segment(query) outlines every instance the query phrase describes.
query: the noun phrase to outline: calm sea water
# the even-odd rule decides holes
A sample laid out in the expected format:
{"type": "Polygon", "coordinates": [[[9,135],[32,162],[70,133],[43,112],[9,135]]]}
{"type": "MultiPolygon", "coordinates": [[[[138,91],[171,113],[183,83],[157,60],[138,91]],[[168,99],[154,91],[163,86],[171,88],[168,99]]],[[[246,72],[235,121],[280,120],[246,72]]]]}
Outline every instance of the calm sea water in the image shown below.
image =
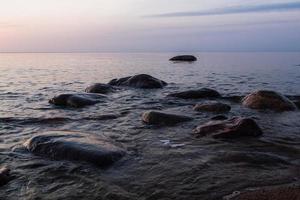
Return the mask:
{"type": "Polygon", "coordinates": [[[220,141],[207,138],[201,139],[194,138],[191,133],[194,127],[209,120],[214,115],[207,113],[195,113],[192,109],[192,105],[201,100],[171,100],[164,98],[169,92],[206,87],[216,89],[224,96],[243,95],[258,89],[271,89],[287,95],[300,95],[300,53],[194,53],[200,60],[194,63],[172,63],[167,60],[175,53],[102,54],[0,54],[0,166],[10,166],[14,179],[6,185],[0,188],[0,199],[214,199],[218,199],[232,192],[254,187],[295,183],[299,183],[300,149],[300,111],[280,113],[254,111],[242,107],[239,103],[227,102],[233,107],[228,116],[243,116],[254,117],[266,133],[260,138],[234,141],[220,141]],[[85,163],[48,160],[17,149],[24,141],[34,135],[49,130],[72,130],[108,136],[122,144],[127,150],[128,154],[125,158],[108,169],[103,170],[85,163]],[[86,87],[93,83],[105,83],[112,79],[139,73],[149,74],[170,83],[166,88],[158,90],[127,89],[109,95],[110,101],[81,109],[59,108],[48,104],[48,100],[57,94],[83,92],[86,87]],[[143,111],[155,109],[194,116],[194,121],[171,127],[154,127],[144,125],[140,120],[143,111]],[[118,119],[101,120],[101,115],[122,113],[118,119]],[[164,140],[169,140],[171,144],[164,144],[164,140]]]}

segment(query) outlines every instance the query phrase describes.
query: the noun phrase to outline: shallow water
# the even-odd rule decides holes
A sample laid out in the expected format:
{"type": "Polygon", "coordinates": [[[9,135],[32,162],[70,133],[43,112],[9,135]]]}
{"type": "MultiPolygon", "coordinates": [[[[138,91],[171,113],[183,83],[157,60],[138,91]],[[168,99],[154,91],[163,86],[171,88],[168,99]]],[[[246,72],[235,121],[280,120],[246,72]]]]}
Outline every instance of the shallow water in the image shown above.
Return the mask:
{"type": "Polygon", "coordinates": [[[165,97],[168,93],[181,90],[207,87],[215,89],[225,96],[237,95],[241,96],[257,89],[271,89],[287,95],[300,95],[300,57],[300,53],[196,53],[200,61],[193,63],[172,63],[168,60],[174,53],[159,54],[0,54],[0,166],[8,165],[12,170],[13,180],[6,185],[0,188],[0,199],[175,199],[218,199],[233,192],[254,187],[295,183],[299,183],[300,157],[300,111],[280,113],[254,111],[243,107],[238,103],[222,100],[233,107],[228,116],[246,116],[255,118],[264,131],[263,137],[238,140],[218,140],[206,138],[195,138],[191,133],[194,127],[209,120],[214,115],[209,113],[197,113],[192,110],[192,106],[202,100],[174,100],[165,97]],[[120,143],[128,152],[124,158],[106,170],[86,163],[63,161],[56,161],[42,158],[20,150],[19,146],[27,139],[34,135],[49,130],[72,130],[107,136],[120,143]],[[48,100],[54,96],[63,93],[83,92],[89,84],[100,82],[106,83],[111,79],[140,73],[146,73],[170,83],[166,88],[153,90],[125,89],[108,95],[109,101],[96,105],[78,109],[70,108],[61,108],[49,105],[48,100]],[[193,121],[170,127],[161,127],[145,125],[141,121],[141,115],[144,111],[153,109],[185,114],[194,117],[193,121]],[[116,114],[117,118],[106,116],[116,114]]]}

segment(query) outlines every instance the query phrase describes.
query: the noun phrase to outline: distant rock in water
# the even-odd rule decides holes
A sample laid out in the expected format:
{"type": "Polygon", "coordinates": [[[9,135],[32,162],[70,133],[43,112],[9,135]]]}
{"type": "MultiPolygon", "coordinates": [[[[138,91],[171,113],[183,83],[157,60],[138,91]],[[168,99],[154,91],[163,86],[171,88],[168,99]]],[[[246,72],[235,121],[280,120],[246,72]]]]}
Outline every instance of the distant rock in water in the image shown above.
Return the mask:
{"type": "Polygon", "coordinates": [[[96,94],[63,94],[56,96],[48,101],[50,102],[49,103],[60,106],[62,106],[77,107],[77,108],[95,104],[100,102],[100,100],[106,98],[105,96],[96,94]]]}
{"type": "Polygon", "coordinates": [[[61,160],[82,161],[94,164],[98,166],[103,167],[107,166],[113,163],[121,158],[125,155],[125,151],[121,148],[116,146],[107,138],[93,135],[86,133],[75,132],[69,131],[51,131],[40,135],[35,136],[25,142],[24,145],[30,152],[36,155],[53,159],[57,160],[61,160]]]}
{"type": "Polygon", "coordinates": [[[247,107],[254,109],[260,109],[258,110],[268,109],[280,112],[283,111],[291,111],[296,109],[296,105],[291,101],[287,98],[285,97],[281,94],[273,91],[261,90],[252,93],[248,95],[242,100],[242,104],[247,107]]]}
{"type": "Polygon", "coordinates": [[[183,122],[190,121],[193,119],[193,118],[186,116],[160,112],[156,111],[147,111],[142,115],[142,119],[145,123],[153,125],[172,125],[183,122]]]}
{"type": "Polygon", "coordinates": [[[95,84],[94,84],[90,86],[85,89],[85,92],[90,93],[106,94],[114,91],[115,90],[114,87],[108,84],[97,83],[95,84]]]}
{"type": "Polygon", "coordinates": [[[208,102],[195,105],[193,109],[193,110],[198,111],[214,112],[218,113],[225,112],[229,112],[231,109],[232,108],[228,105],[223,103],[212,101],[213,102],[208,102]]]}
{"type": "Polygon", "coordinates": [[[146,74],[138,74],[140,75],[131,76],[118,79],[114,79],[109,82],[108,84],[114,86],[124,86],[137,88],[148,89],[162,88],[167,85],[167,83],[163,81],[146,74]]]}
{"type": "Polygon", "coordinates": [[[193,130],[197,137],[201,137],[210,136],[214,138],[237,138],[241,137],[258,136],[263,134],[262,130],[261,129],[253,119],[247,118],[236,117],[229,120],[221,121],[212,121],[200,126],[199,126],[193,130]]]}
{"type": "Polygon", "coordinates": [[[170,61],[174,61],[187,62],[192,62],[197,61],[197,58],[195,56],[191,55],[178,55],[180,56],[176,56],[170,59],[170,61]]]}
{"type": "Polygon", "coordinates": [[[203,89],[193,90],[189,90],[181,92],[172,93],[167,96],[171,97],[175,97],[185,99],[192,99],[209,98],[216,98],[221,97],[220,93],[215,90],[206,88],[201,88],[203,89]]]}
{"type": "Polygon", "coordinates": [[[6,167],[0,167],[0,186],[2,186],[6,184],[10,181],[10,170],[6,167]]]}

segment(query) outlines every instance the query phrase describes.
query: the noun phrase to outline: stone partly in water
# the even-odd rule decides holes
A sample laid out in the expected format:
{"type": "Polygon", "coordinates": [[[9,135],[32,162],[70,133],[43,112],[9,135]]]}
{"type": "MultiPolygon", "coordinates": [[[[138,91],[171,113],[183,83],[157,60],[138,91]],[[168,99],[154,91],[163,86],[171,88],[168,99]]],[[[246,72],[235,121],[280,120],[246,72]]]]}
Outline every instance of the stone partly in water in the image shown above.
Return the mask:
{"type": "Polygon", "coordinates": [[[118,147],[111,141],[107,138],[93,135],[86,133],[75,132],[69,131],[50,131],[33,137],[25,142],[24,145],[29,151],[36,155],[53,159],[57,160],[61,160],[82,161],[94,164],[101,167],[105,167],[108,166],[121,158],[125,155],[125,151],[122,148],[118,147]]]}
{"type": "Polygon", "coordinates": [[[205,124],[197,127],[193,131],[198,137],[211,136],[214,138],[235,138],[244,137],[255,136],[259,136],[263,133],[261,129],[253,119],[247,118],[236,117],[229,120],[221,121],[212,121],[205,124]]]}
{"type": "Polygon", "coordinates": [[[279,93],[273,91],[261,90],[262,91],[257,91],[252,93],[248,95],[242,100],[242,104],[247,107],[254,109],[260,109],[258,110],[268,109],[276,111],[291,111],[296,109],[296,105],[287,98],[282,95],[279,93]]]}
{"type": "Polygon", "coordinates": [[[195,56],[191,55],[178,55],[180,56],[176,56],[170,59],[170,61],[174,61],[185,62],[192,62],[197,61],[197,58],[195,56]]]}
{"type": "Polygon", "coordinates": [[[118,79],[114,79],[109,82],[108,84],[114,86],[124,86],[137,88],[148,89],[162,88],[167,85],[167,83],[163,81],[146,74],[138,74],[140,75],[131,76],[118,79]]]}
{"type": "Polygon", "coordinates": [[[56,96],[48,101],[50,102],[49,103],[59,106],[66,106],[73,107],[77,107],[77,108],[95,104],[100,102],[105,98],[106,98],[105,96],[96,94],[63,94],[56,96]]]}
{"type": "Polygon", "coordinates": [[[179,123],[188,121],[192,120],[192,118],[187,116],[171,114],[170,113],[166,113],[155,111],[147,111],[149,112],[145,112],[142,116],[142,120],[147,124],[156,125],[173,125],[179,123]]]}
{"type": "Polygon", "coordinates": [[[4,167],[0,167],[0,186],[2,186],[8,183],[10,179],[10,170],[8,168],[4,167]]]}
{"type": "Polygon", "coordinates": [[[206,88],[201,88],[203,89],[195,90],[189,90],[181,92],[173,93],[172,93],[167,96],[171,97],[175,97],[185,99],[192,99],[209,98],[216,98],[221,97],[220,93],[215,90],[206,88]]]}
{"type": "Polygon", "coordinates": [[[226,116],[222,115],[218,115],[213,117],[212,116],[211,120],[227,120],[228,118],[226,116]]]}
{"type": "Polygon", "coordinates": [[[232,109],[231,108],[229,105],[222,103],[218,102],[214,102],[214,101],[212,102],[208,102],[195,105],[193,109],[196,111],[200,111],[213,112],[221,113],[222,112],[228,112],[232,109]]]}
{"type": "Polygon", "coordinates": [[[85,92],[90,93],[106,94],[114,91],[115,90],[114,87],[108,84],[97,83],[95,84],[94,84],[90,86],[85,89],[85,92]]]}

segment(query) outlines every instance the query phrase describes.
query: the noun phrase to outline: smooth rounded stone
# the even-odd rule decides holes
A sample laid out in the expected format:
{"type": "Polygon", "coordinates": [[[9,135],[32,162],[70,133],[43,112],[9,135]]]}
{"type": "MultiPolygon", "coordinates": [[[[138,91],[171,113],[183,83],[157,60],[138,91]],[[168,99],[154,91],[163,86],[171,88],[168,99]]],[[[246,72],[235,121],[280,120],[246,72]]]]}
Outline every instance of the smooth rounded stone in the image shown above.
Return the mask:
{"type": "Polygon", "coordinates": [[[49,103],[60,106],[80,107],[88,106],[89,105],[93,105],[102,101],[100,100],[105,98],[107,97],[102,95],[96,94],[63,94],[56,96],[48,101],[50,102],[49,103]]]}
{"type": "Polygon", "coordinates": [[[131,76],[118,79],[114,79],[109,82],[108,84],[114,86],[123,86],[139,88],[145,89],[149,89],[162,88],[167,85],[167,83],[163,81],[146,74],[138,74],[140,75],[131,76]]]}
{"type": "Polygon", "coordinates": [[[178,55],[180,56],[176,56],[170,59],[170,61],[175,61],[188,62],[192,62],[197,61],[197,58],[195,56],[191,55],[178,55]]]}
{"type": "Polygon", "coordinates": [[[34,136],[25,142],[24,145],[30,152],[36,155],[56,160],[82,161],[94,164],[98,166],[103,167],[107,166],[119,160],[125,155],[125,151],[121,148],[115,145],[112,141],[107,138],[93,135],[86,133],[77,132],[69,131],[51,131],[35,136],[34,136]]]}
{"type": "Polygon", "coordinates": [[[247,107],[254,109],[268,109],[276,111],[291,111],[296,109],[296,105],[291,101],[290,100],[279,93],[273,91],[261,90],[252,93],[248,95],[242,100],[242,104],[247,107]]]}
{"type": "Polygon", "coordinates": [[[6,167],[0,167],[0,186],[2,186],[6,184],[10,181],[10,169],[9,169],[6,167]]]}
{"type": "Polygon", "coordinates": [[[221,97],[220,93],[215,90],[207,88],[201,88],[203,89],[195,90],[189,90],[181,92],[173,93],[172,93],[167,96],[171,97],[175,97],[185,99],[192,99],[209,98],[216,98],[221,97]]]}
{"type": "Polygon", "coordinates": [[[90,93],[106,94],[114,91],[115,90],[114,87],[108,84],[97,83],[95,84],[94,84],[90,86],[85,89],[85,92],[90,93]]]}
{"type": "Polygon", "coordinates": [[[197,136],[202,137],[207,136],[211,136],[214,138],[237,138],[241,137],[258,136],[262,135],[263,133],[261,129],[254,120],[250,118],[235,117],[233,118],[228,120],[222,121],[211,121],[194,129],[193,131],[197,136]]]}
{"type": "Polygon", "coordinates": [[[213,117],[212,116],[211,120],[227,120],[228,118],[226,116],[222,115],[218,115],[213,117]]]}
{"type": "Polygon", "coordinates": [[[142,115],[142,119],[146,124],[157,125],[171,125],[179,123],[193,120],[193,118],[186,116],[160,112],[156,111],[147,111],[142,115]]]}
{"type": "Polygon", "coordinates": [[[223,103],[217,102],[208,102],[204,103],[198,104],[194,106],[193,110],[198,111],[215,112],[221,113],[222,112],[229,112],[231,109],[232,108],[228,105],[223,103]]]}

